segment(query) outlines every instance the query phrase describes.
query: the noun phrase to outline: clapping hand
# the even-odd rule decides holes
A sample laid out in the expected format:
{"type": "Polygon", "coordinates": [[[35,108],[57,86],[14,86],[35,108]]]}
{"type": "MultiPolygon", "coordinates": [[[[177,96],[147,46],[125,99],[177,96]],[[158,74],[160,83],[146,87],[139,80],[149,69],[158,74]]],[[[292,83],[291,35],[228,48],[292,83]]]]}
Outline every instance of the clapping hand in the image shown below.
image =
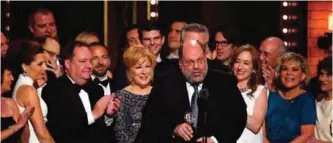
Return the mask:
{"type": "Polygon", "coordinates": [[[29,106],[20,114],[17,124],[18,124],[20,128],[21,127],[25,126],[25,125],[30,117],[34,111],[34,107],[30,106],[29,106]]]}
{"type": "Polygon", "coordinates": [[[115,96],[114,92],[112,95],[109,96],[111,96],[110,101],[107,108],[106,113],[108,116],[111,116],[115,114],[118,110],[120,106],[121,102],[121,98],[119,97],[115,97],[115,96]]]}

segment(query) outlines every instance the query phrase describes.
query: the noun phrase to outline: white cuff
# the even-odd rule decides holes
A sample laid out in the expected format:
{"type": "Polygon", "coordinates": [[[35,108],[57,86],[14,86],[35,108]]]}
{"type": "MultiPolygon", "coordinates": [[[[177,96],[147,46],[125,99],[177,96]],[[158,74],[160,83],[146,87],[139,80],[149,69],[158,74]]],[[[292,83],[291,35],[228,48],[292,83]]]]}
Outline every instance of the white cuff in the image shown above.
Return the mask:
{"type": "Polygon", "coordinates": [[[214,143],[218,143],[217,139],[213,136],[211,136],[210,139],[212,139],[214,143]]]}
{"type": "Polygon", "coordinates": [[[94,117],[93,116],[92,112],[87,112],[88,125],[90,125],[94,123],[95,121],[94,117]]]}

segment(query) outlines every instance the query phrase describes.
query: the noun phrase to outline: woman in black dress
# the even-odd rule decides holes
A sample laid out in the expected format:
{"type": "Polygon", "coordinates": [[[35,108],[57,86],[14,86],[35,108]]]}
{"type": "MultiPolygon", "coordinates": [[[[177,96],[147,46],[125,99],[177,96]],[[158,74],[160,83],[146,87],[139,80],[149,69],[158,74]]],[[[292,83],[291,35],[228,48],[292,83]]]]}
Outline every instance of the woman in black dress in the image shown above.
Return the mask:
{"type": "Polygon", "coordinates": [[[2,95],[7,92],[11,90],[11,85],[14,79],[11,72],[6,64],[7,64],[3,59],[1,62],[1,93],[1,142],[4,143],[18,143],[21,137],[21,134],[24,128],[23,128],[26,124],[30,116],[34,109],[32,107],[26,108],[24,112],[20,115],[19,110],[15,102],[10,98],[3,97],[2,95]]]}

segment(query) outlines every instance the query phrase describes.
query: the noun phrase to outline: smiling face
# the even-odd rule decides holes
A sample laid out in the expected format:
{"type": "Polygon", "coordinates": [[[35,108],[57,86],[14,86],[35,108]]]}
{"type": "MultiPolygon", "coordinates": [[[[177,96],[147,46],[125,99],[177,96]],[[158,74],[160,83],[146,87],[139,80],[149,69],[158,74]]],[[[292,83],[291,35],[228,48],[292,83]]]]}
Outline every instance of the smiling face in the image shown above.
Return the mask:
{"type": "Polygon", "coordinates": [[[149,31],[142,31],[142,44],[146,47],[150,49],[156,56],[159,54],[162,47],[164,43],[164,36],[162,36],[159,30],[153,30],[149,31]]]}
{"type": "Polygon", "coordinates": [[[131,78],[132,76],[131,84],[133,84],[143,88],[149,86],[151,82],[153,74],[153,67],[148,57],[144,57],[146,58],[141,58],[134,66],[130,68],[131,78]]]}
{"type": "Polygon", "coordinates": [[[322,69],[319,72],[319,76],[320,86],[321,90],[325,92],[332,92],[332,75],[327,72],[326,70],[322,69]]]}
{"type": "Polygon", "coordinates": [[[28,65],[26,64],[22,64],[22,66],[24,70],[30,78],[32,78],[34,81],[42,79],[45,75],[46,65],[46,57],[44,53],[38,53],[40,54],[36,54],[33,61],[28,65]]]}
{"type": "Polygon", "coordinates": [[[237,58],[234,64],[233,65],[232,69],[234,73],[237,78],[238,82],[239,81],[249,80],[254,69],[253,68],[252,60],[250,52],[246,51],[240,53],[237,58]]]}
{"type": "Polygon", "coordinates": [[[93,74],[97,76],[102,77],[106,75],[107,71],[110,66],[111,60],[110,62],[110,57],[109,57],[107,49],[100,45],[95,45],[97,46],[90,47],[90,49],[92,56],[93,74]]]}
{"type": "Polygon", "coordinates": [[[92,66],[91,59],[92,61],[92,56],[87,46],[76,46],[73,53],[74,55],[71,60],[67,59],[65,61],[65,65],[68,70],[69,75],[76,84],[83,85],[89,80],[92,73],[92,66]]]}
{"type": "Polygon", "coordinates": [[[11,90],[11,86],[14,79],[12,75],[12,72],[9,70],[5,69],[2,76],[1,92],[2,93],[3,93],[7,92],[11,90]]]}
{"type": "Polygon", "coordinates": [[[280,75],[281,81],[285,88],[290,89],[300,87],[302,81],[303,83],[304,79],[305,81],[306,75],[302,70],[299,62],[293,61],[285,61],[281,66],[280,75]]]}

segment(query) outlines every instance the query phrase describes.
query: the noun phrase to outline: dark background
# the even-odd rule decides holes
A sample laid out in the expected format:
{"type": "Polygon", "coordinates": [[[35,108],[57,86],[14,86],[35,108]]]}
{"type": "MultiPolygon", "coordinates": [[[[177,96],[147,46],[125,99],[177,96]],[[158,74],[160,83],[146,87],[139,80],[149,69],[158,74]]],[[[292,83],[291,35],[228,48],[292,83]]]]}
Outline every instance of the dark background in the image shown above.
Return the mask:
{"type": "MultiPolygon", "coordinates": [[[[281,2],[234,2],[218,1],[204,2],[198,1],[192,2],[170,1],[161,1],[158,3],[159,9],[159,20],[163,27],[163,31],[166,36],[169,25],[175,19],[184,19],[190,22],[196,22],[206,25],[210,30],[221,24],[228,24],[236,26],[240,29],[244,38],[249,43],[259,47],[261,41],[266,37],[271,36],[275,36],[282,37],[280,28],[280,21],[281,17],[280,10],[281,2]]],[[[46,1],[24,2],[10,1],[11,21],[11,30],[9,34],[10,39],[14,39],[29,36],[27,17],[35,8],[43,7],[48,8],[53,12],[56,19],[58,30],[58,36],[62,45],[66,44],[68,40],[74,39],[75,35],[84,30],[91,30],[97,32],[103,42],[103,1],[91,2],[50,2],[46,1]]],[[[108,1],[108,17],[109,21],[108,40],[108,44],[113,62],[111,63],[116,63],[120,37],[123,33],[123,29],[128,25],[133,23],[140,23],[146,19],[146,2],[142,1],[136,2],[137,8],[136,14],[137,22],[132,22],[132,10],[133,2],[129,1],[124,2],[118,1],[108,1]]],[[[4,27],[3,23],[4,11],[4,1],[1,1],[1,15],[2,19],[1,26],[3,31],[4,27]]]]}

